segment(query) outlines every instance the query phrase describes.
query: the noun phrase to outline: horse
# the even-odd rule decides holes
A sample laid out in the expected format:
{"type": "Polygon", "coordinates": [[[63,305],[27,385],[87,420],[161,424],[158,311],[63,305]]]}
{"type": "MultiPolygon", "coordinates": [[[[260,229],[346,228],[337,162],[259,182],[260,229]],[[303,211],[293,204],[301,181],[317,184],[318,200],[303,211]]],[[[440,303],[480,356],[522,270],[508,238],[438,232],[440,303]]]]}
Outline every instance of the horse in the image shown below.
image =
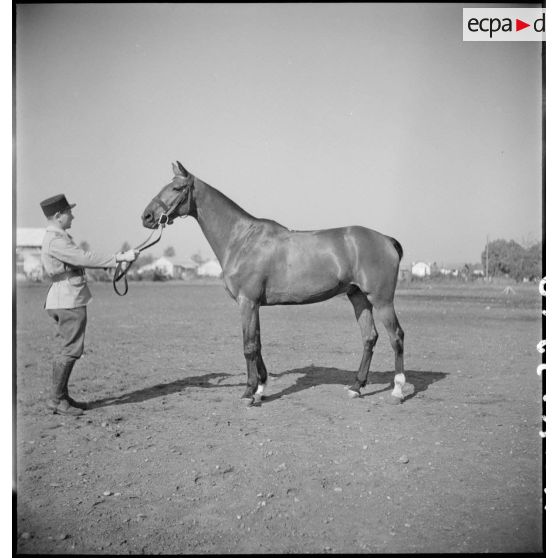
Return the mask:
{"type": "Polygon", "coordinates": [[[268,375],[261,352],[259,311],[262,306],[317,303],[345,293],[352,304],[363,342],[363,355],[354,381],[347,391],[351,398],[361,397],[361,390],[366,384],[374,348],[378,338],[373,313],[379,318],[387,331],[395,357],[395,373],[392,391],[388,398],[389,403],[395,404],[403,402],[405,381],[404,366],[404,334],[394,308],[394,296],[403,249],[396,239],[362,226],[352,226],[320,230],[292,230],[272,220],[254,217],[222,193],[190,173],[178,161],[172,164],[174,176],[147,205],[142,215],[143,227],[156,230],[160,225],[172,224],[175,218],[191,216],[197,220],[222,268],[225,289],[239,306],[242,326],[243,347],[247,370],[246,389],[241,397],[248,406],[261,404],[268,375]]]}

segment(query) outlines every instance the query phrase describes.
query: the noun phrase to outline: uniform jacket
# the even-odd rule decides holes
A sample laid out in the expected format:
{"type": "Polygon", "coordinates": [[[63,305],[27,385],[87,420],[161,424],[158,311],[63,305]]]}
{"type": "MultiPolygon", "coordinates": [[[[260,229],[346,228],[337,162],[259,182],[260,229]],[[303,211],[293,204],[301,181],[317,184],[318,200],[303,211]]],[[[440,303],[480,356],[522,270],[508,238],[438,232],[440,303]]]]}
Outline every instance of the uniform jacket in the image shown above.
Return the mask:
{"type": "Polygon", "coordinates": [[[85,268],[99,268],[116,267],[116,260],[115,255],[102,255],[81,249],[66,231],[53,226],[48,226],[43,241],[41,252],[41,258],[44,269],[52,281],[45,304],[45,309],[68,309],[87,305],[92,296],[87,284],[85,273],[85,268]]]}

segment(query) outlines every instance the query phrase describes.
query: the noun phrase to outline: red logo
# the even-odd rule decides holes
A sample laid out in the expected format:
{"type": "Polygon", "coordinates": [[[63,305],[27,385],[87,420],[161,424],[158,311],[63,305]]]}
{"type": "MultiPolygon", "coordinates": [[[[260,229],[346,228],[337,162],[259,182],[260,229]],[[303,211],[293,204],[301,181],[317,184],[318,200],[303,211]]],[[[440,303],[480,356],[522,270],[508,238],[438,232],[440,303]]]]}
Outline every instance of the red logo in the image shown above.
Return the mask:
{"type": "Polygon", "coordinates": [[[530,26],[531,25],[521,20],[516,18],[515,23],[516,21],[516,32],[519,31],[520,31],[530,26]]]}

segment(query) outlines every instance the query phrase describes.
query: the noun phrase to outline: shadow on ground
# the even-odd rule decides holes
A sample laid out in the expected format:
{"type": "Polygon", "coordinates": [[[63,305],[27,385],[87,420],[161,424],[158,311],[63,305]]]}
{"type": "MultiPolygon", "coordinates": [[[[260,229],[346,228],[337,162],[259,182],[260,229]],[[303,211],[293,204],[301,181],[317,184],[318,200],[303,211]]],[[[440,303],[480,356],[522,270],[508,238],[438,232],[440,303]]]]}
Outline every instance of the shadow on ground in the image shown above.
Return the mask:
{"type": "MultiPolygon", "coordinates": [[[[316,386],[325,384],[346,385],[352,384],[355,376],[355,371],[342,370],[337,368],[330,368],[310,366],[302,368],[289,370],[276,374],[270,374],[271,377],[278,378],[286,375],[295,374],[300,375],[292,385],[277,393],[271,394],[264,397],[267,403],[292,394],[316,386]]],[[[405,370],[406,382],[413,385],[415,392],[406,396],[405,400],[411,399],[419,393],[427,390],[430,385],[445,378],[449,374],[442,372],[405,370]]],[[[373,391],[365,391],[362,396],[366,397],[392,390],[395,371],[387,371],[383,372],[369,372],[367,386],[363,391],[369,389],[371,385],[376,384],[385,386],[373,391]]]]}
{"type": "MultiPolygon", "coordinates": [[[[89,409],[140,402],[180,392],[189,387],[214,388],[223,388],[244,387],[246,383],[221,383],[226,379],[235,375],[224,373],[209,373],[204,375],[185,378],[166,383],[160,383],[153,386],[126,393],[116,397],[108,397],[89,402],[89,409]]],[[[294,369],[275,374],[269,374],[273,378],[278,378],[292,374],[299,375],[293,384],[279,392],[266,395],[264,400],[268,403],[312,387],[325,384],[348,385],[354,380],[355,372],[341,369],[310,366],[302,368],[294,369]]],[[[414,393],[406,396],[405,400],[413,398],[416,394],[426,390],[430,385],[445,378],[449,374],[441,372],[409,370],[405,372],[407,383],[414,385],[414,393]]],[[[373,391],[365,391],[362,396],[366,397],[393,389],[393,379],[395,374],[392,370],[383,372],[371,372],[368,377],[367,388],[375,384],[385,386],[373,391]]]]}
{"type": "Polygon", "coordinates": [[[221,388],[237,386],[245,386],[245,384],[221,384],[224,380],[234,375],[225,373],[207,373],[209,374],[185,378],[166,383],[161,383],[156,385],[120,395],[116,397],[109,397],[89,402],[88,408],[91,409],[113,405],[118,405],[141,402],[151,399],[160,397],[180,392],[189,387],[214,388],[221,388]]]}

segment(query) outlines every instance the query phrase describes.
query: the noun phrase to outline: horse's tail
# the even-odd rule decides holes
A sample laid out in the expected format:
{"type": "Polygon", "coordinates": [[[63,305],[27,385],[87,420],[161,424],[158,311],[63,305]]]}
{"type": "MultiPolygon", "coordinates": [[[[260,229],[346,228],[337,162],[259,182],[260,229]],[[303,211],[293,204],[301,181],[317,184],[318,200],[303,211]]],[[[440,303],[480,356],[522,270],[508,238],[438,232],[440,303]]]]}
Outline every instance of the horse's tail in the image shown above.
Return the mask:
{"type": "Polygon", "coordinates": [[[403,256],[403,249],[401,245],[395,238],[389,237],[388,236],[389,239],[392,243],[398,254],[399,258],[400,262],[403,256]]]}

